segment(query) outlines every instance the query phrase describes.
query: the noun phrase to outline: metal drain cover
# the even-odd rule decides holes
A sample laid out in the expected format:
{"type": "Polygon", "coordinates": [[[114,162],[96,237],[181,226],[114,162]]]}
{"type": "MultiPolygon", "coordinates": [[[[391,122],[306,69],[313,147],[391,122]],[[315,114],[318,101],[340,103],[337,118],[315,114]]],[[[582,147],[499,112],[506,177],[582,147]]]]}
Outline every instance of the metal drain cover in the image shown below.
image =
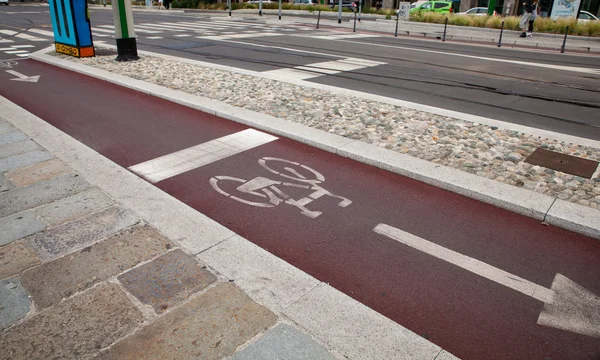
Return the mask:
{"type": "Polygon", "coordinates": [[[541,166],[555,170],[586,178],[591,178],[598,167],[599,162],[574,156],[538,148],[530,156],[525,159],[525,162],[535,165],[541,166]]]}

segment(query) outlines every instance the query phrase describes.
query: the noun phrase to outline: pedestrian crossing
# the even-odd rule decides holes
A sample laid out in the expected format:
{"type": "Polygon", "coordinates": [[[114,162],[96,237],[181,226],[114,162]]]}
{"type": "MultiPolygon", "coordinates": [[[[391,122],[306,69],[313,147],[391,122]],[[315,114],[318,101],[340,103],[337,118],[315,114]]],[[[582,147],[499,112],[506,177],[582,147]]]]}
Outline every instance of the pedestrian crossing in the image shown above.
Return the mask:
{"type": "MultiPolygon", "coordinates": [[[[142,22],[134,24],[136,37],[140,43],[156,43],[164,39],[198,40],[233,40],[249,38],[261,38],[288,35],[311,37],[328,40],[333,40],[357,37],[369,37],[373,35],[349,34],[315,32],[315,28],[303,25],[293,26],[283,26],[249,21],[225,19],[221,20],[213,19],[197,19],[199,20],[173,21],[142,22]]],[[[26,57],[31,53],[36,51],[54,42],[54,33],[48,29],[31,28],[23,31],[18,31],[6,29],[0,29],[0,55],[26,57]]],[[[113,24],[92,24],[92,30],[93,38],[97,40],[114,38],[115,30],[113,24]]]]}
{"type": "MultiPolygon", "coordinates": [[[[148,23],[144,22],[135,24],[135,31],[138,39],[159,40],[167,37],[180,38],[192,38],[212,40],[221,40],[254,37],[283,35],[300,32],[305,32],[315,30],[311,27],[302,26],[291,28],[285,28],[280,26],[270,25],[259,23],[225,20],[202,20],[200,21],[189,21],[167,22],[148,23]]],[[[99,25],[92,27],[93,35],[99,37],[111,37],[114,33],[114,25],[99,25]]]]}

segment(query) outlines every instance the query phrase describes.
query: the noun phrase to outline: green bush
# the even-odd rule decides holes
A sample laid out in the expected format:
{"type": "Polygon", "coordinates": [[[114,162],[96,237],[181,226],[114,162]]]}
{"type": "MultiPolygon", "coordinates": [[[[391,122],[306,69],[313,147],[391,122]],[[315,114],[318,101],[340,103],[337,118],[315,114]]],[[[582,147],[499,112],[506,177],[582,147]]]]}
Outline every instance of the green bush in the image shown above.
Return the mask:
{"type": "Polygon", "coordinates": [[[474,26],[475,24],[474,18],[473,16],[463,15],[459,15],[455,16],[451,16],[449,19],[449,24],[460,26],[474,26]]]}
{"type": "Polygon", "coordinates": [[[193,9],[198,7],[199,4],[199,0],[176,0],[172,2],[171,6],[174,8],[189,8],[193,9]]]}

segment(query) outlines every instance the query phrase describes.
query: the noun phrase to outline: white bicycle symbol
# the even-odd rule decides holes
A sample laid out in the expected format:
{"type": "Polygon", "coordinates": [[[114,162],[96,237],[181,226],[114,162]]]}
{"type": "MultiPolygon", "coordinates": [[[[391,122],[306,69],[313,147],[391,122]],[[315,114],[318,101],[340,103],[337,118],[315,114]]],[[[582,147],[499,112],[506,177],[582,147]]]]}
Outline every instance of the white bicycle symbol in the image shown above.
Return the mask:
{"type": "Polygon", "coordinates": [[[325,195],[341,200],[336,204],[340,207],[346,207],[352,203],[349,199],[333,194],[319,185],[325,181],[324,176],[315,170],[298,163],[283,159],[271,157],[265,157],[258,160],[259,164],[268,171],[281,177],[299,182],[297,183],[273,180],[263,177],[257,177],[249,181],[231,176],[214,176],[210,181],[212,187],[219,193],[239,202],[253,206],[267,208],[274,207],[282,203],[294,206],[300,209],[303,215],[313,218],[320,216],[323,212],[310,210],[305,206],[325,195]],[[313,192],[308,195],[297,200],[292,198],[280,189],[284,188],[305,189],[313,192]],[[218,184],[227,181],[242,183],[235,189],[239,192],[237,196],[224,191],[218,184]],[[274,170],[279,165],[285,165],[282,171],[274,170]],[[251,195],[252,200],[241,198],[251,195]],[[270,161],[271,167],[266,163],[270,161]]]}

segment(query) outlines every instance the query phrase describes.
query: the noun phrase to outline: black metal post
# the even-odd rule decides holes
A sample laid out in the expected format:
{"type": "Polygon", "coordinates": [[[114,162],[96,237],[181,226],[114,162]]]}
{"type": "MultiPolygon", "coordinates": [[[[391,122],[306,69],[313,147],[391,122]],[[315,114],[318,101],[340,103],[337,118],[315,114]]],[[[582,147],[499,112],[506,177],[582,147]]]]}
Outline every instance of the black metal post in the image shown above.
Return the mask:
{"type": "Polygon", "coordinates": [[[321,10],[319,10],[318,15],[318,19],[316,29],[319,29],[319,25],[320,19],[321,10]]]}
{"type": "Polygon", "coordinates": [[[397,14],[396,26],[395,33],[395,37],[397,37],[398,31],[398,30],[399,14],[397,14]]]}
{"type": "Polygon", "coordinates": [[[354,10],[354,15],[355,13],[354,20],[354,25],[353,32],[356,32],[356,28],[357,16],[357,12],[358,11],[354,10]]]}
{"type": "Polygon", "coordinates": [[[446,16],[445,21],[444,31],[443,35],[442,42],[445,42],[446,34],[448,19],[446,16]]]}
{"type": "Polygon", "coordinates": [[[501,29],[499,37],[498,45],[496,46],[501,47],[501,44],[503,32],[504,24],[505,24],[503,20],[501,24],[501,29]]]}
{"type": "Polygon", "coordinates": [[[569,26],[566,26],[565,35],[563,43],[561,49],[561,53],[564,53],[565,49],[566,42],[569,29],[569,26]]]}

